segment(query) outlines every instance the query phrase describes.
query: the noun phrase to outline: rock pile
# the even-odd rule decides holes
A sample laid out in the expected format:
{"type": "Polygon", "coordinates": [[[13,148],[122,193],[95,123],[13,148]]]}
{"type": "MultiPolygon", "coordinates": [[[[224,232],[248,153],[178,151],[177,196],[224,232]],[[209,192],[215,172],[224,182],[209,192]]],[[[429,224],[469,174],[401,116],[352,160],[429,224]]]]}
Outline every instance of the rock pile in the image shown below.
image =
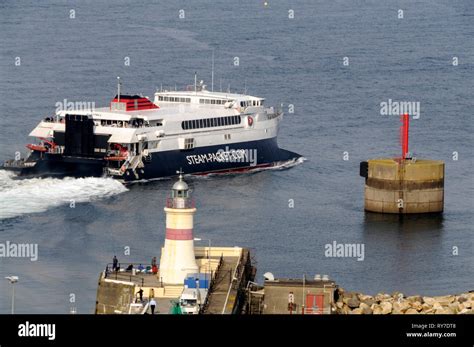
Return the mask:
{"type": "Polygon", "coordinates": [[[431,297],[414,295],[406,297],[402,293],[396,292],[391,294],[380,293],[374,296],[353,292],[346,292],[343,288],[338,288],[338,299],[334,304],[334,309],[337,314],[474,314],[474,292],[451,295],[431,297]]]}

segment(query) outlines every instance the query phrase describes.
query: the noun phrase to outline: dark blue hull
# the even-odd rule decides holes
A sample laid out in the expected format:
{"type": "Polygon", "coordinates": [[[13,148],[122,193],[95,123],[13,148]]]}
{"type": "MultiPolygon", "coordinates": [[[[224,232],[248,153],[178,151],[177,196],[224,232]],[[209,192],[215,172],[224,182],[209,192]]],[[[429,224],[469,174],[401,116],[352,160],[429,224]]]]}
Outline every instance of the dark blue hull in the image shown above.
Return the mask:
{"type": "Polygon", "coordinates": [[[194,148],[190,150],[177,150],[152,153],[149,162],[145,162],[145,167],[134,172],[128,169],[122,177],[125,181],[142,180],[148,180],[163,177],[176,176],[176,172],[181,169],[186,174],[202,174],[246,171],[258,168],[272,166],[278,163],[293,160],[301,157],[299,154],[279,148],[275,138],[272,139],[232,144],[194,148]]]}
{"type": "MultiPolygon", "coordinates": [[[[148,180],[172,176],[180,169],[186,174],[202,174],[246,171],[258,168],[271,166],[301,157],[299,154],[281,149],[277,145],[276,138],[263,140],[231,144],[195,148],[187,150],[176,150],[151,153],[144,161],[144,166],[135,170],[127,169],[123,175],[112,176],[126,181],[148,180]]],[[[22,165],[6,165],[2,168],[9,170],[17,171],[20,176],[33,177],[63,177],[67,176],[78,177],[99,177],[105,175],[107,162],[102,158],[91,158],[67,156],[59,154],[40,154],[33,152],[33,154],[27,161],[37,162],[33,167],[26,167],[22,165]]]]}

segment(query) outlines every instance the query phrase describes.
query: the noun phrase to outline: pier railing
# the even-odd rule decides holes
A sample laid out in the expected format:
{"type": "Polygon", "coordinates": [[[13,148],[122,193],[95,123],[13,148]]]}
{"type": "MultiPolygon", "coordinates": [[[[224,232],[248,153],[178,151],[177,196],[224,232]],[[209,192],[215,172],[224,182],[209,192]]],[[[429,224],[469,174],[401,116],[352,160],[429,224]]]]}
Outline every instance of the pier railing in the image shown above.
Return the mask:
{"type": "Polygon", "coordinates": [[[145,263],[127,263],[123,268],[119,262],[118,267],[115,271],[112,263],[108,263],[104,272],[104,278],[108,279],[131,282],[143,287],[164,287],[162,280],[160,279],[158,267],[156,269],[153,273],[153,267],[145,263]],[[140,265],[144,268],[139,270],[140,265]],[[128,269],[131,264],[132,268],[128,269]]]}
{"type": "Polygon", "coordinates": [[[220,256],[219,262],[214,272],[214,276],[213,278],[211,274],[211,279],[208,290],[205,300],[203,304],[200,308],[200,314],[204,314],[207,310],[209,305],[209,299],[212,292],[216,284],[216,279],[218,274],[221,269],[223,262],[223,255],[220,256]]]}

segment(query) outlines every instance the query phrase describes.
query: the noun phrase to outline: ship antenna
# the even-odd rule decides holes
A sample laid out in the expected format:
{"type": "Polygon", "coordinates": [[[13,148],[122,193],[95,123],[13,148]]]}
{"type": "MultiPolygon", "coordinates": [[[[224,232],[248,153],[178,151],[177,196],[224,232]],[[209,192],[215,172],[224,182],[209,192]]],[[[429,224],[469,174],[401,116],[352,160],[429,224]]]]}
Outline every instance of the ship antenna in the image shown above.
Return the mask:
{"type": "Polygon", "coordinates": [[[220,79],[220,92],[222,92],[222,79],[220,79]]]}
{"type": "Polygon", "coordinates": [[[194,79],[194,89],[196,95],[197,93],[197,72],[195,72],[194,79]]]}
{"type": "Polygon", "coordinates": [[[248,94],[247,93],[246,79],[245,77],[244,84],[244,95],[248,94]]]}
{"type": "Polygon", "coordinates": [[[213,93],[214,81],[214,48],[212,51],[212,61],[211,78],[211,90],[213,93]]]}
{"type": "Polygon", "coordinates": [[[117,92],[118,98],[117,96],[117,101],[120,102],[121,84],[120,78],[118,75],[117,79],[118,83],[117,81],[117,92]]]}

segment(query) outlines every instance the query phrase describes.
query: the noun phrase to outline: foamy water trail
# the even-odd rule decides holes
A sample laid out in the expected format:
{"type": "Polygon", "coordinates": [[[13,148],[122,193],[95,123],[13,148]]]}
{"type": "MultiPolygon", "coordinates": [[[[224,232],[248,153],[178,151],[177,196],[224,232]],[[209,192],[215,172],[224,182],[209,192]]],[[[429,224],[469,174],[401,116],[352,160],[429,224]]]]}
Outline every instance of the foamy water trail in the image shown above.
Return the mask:
{"type": "Polygon", "coordinates": [[[119,182],[111,178],[62,178],[64,179],[50,178],[14,179],[14,174],[4,170],[0,170],[0,219],[10,218],[30,213],[34,213],[43,212],[51,208],[66,204],[70,204],[72,200],[76,203],[92,201],[97,199],[109,197],[127,191],[127,188],[119,182]]]}

